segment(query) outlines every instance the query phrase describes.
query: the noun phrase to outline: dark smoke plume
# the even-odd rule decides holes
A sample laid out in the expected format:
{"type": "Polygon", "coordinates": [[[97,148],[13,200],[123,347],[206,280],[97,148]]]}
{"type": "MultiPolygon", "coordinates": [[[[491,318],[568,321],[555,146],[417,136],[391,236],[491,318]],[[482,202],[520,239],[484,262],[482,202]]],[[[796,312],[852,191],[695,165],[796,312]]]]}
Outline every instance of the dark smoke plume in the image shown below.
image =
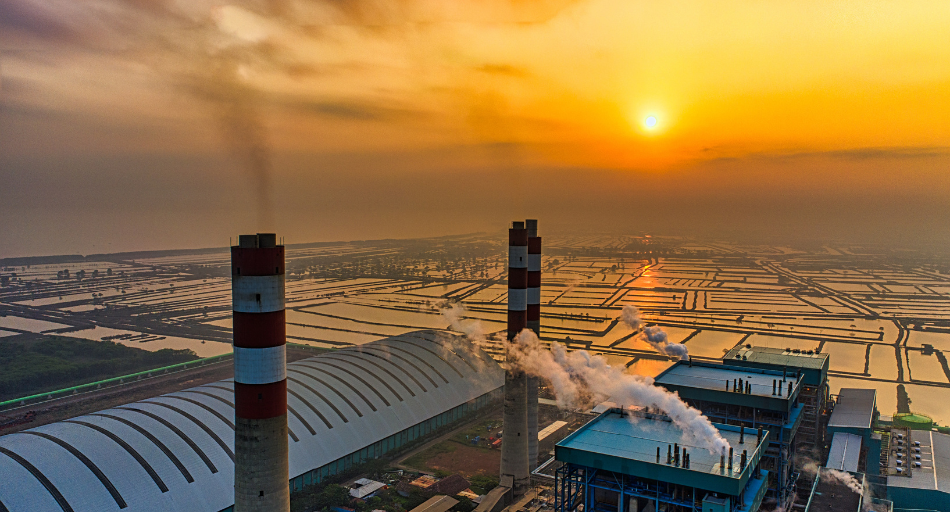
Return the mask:
{"type": "Polygon", "coordinates": [[[271,196],[271,176],[272,166],[270,145],[259,107],[260,101],[259,93],[243,82],[235,65],[227,60],[223,60],[212,68],[207,79],[202,82],[202,94],[212,105],[216,119],[229,150],[244,168],[252,183],[257,212],[258,230],[269,230],[274,228],[273,206],[271,196]]]}

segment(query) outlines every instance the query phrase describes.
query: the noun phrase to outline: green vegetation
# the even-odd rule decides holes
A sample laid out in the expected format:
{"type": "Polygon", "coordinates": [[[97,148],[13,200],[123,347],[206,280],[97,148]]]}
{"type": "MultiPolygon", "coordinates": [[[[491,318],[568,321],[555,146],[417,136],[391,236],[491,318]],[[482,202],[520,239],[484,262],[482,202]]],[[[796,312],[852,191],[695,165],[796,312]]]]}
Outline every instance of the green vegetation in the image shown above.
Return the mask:
{"type": "Polygon", "coordinates": [[[330,484],[322,486],[310,486],[304,489],[299,493],[293,495],[291,506],[292,512],[301,512],[308,511],[325,510],[335,506],[348,507],[351,499],[348,489],[338,484],[330,484]]]}
{"type": "Polygon", "coordinates": [[[403,465],[425,471],[430,471],[426,464],[427,461],[443,453],[451,453],[455,451],[456,447],[453,443],[441,442],[427,448],[415,454],[403,461],[403,465]]]}
{"type": "Polygon", "coordinates": [[[497,475],[475,475],[467,479],[471,484],[471,490],[475,493],[481,495],[487,494],[491,490],[499,485],[499,479],[497,475]]]}
{"type": "Polygon", "coordinates": [[[164,349],[152,352],[107,341],[98,341],[58,336],[21,335],[6,338],[0,351],[0,401],[81,384],[198,359],[197,355],[190,349],[180,350],[164,349]]]}

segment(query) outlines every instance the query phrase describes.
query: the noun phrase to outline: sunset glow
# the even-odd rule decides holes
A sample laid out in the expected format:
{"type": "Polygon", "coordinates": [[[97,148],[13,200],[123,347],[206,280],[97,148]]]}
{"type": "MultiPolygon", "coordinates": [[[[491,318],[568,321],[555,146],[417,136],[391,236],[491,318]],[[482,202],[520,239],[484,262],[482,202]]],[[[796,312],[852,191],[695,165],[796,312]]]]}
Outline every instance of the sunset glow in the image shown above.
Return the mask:
{"type": "MultiPolygon", "coordinates": [[[[659,2],[616,0],[483,0],[281,1],[101,2],[9,0],[0,9],[0,176],[9,186],[47,172],[29,183],[67,183],[93,217],[62,231],[67,237],[97,223],[93,210],[113,204],[103,195],[134,175],[154,182],[120,191],[119,197],[134,197],[148,219],[184,215],[222,182],[238,188],[235,177],[250,172],[276,205],[275,222],[321,212],[341,194],[317,201],[330,182],[353,188],[371,209],[390,204],[393,187],[413,198],[400,203],[408,209],[434,201],[449,209],[458,205],[431,192],[422,173],[447,173],[461,183],[485,183],[484,173],[516,168],[528,174],[559,170],[585,186],[568,188],[591,196],[567,202],[576,208],[618,188],[619,171],[632,183],[663,178],[679,194],[708,179],[711,185],[696,192],[719,202],[736,195],[756,199],[776,189],[816,200],[829,194],[879,195],[894,202],[898,217],[917,210],[898,205],[902,192],[920,202],[920,192],[950,198],[950,96],[950,47],[946,40],[950,3],[933,1],[831,3],[820,0],[760,2],[659,2]],[[163,200],[182,179],[195,180],[193,206],[167,211],[163,200]],[[590,184],[590,171],[603,172],[608,184],[590,184]],[[706,178],[710,168],[723,169],[729,180],[706,178]],[[815,173],[816,179],[795,179],[802,173],[815,173]],[[790,164],[790,158],[808,160],[808,165],[790,164]]],[[[12,189],[2,209],[18,202],[45,217],[65,202],[12,189]]],[[[300,222],[301,229],[327,237],[330,224],[300,222]]],[[[244,198],[256,192],[237,188],[227,193],[244,198]]],[[[229,217],[217,206],[203,214],[229,217]]],[[[398,222],[392,229],[426,225],[398,222]]],[[[438,207],[417,207],[420,217],[438,207]]]]}

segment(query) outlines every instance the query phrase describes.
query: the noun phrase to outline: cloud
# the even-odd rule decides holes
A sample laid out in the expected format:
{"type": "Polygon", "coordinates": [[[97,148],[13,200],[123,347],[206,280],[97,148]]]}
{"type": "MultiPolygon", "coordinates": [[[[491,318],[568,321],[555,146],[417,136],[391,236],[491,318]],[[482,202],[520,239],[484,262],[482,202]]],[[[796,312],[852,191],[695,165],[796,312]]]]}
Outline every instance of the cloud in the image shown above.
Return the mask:
{"type": "Polygon", "coordinates": [[[936,147],[914,147],[903,147],[879,148],[873,147],[824,152],[824,155],[834,158],[853,160],[890,159],[909,159],[926,158],[950,155],[950,146],[936,147]]]}
{"type": "Polygon", "coordinates": [[[505,64],[485,64],[475,68],[477,71],[494,75],[499,75],[522,78],[528,75],[527,68],[505,64]]]}
{"type": "MultiPolygon", "coordinates": [[[[732,156],[708,159],[709,163],[727,163],[747,161],[760,161],[789,162],[819,158],[860,163],[876,160],[906,160],[926,158],[941,157],[950,155],[950,146],[909,146],[877,147],[871,146],[837,150],[784,152],[779,151],[761,152],[756,152],[745,149],[745,156],[732,156]]],[[[732,152],[743,151],[738,148],[705,148],[701,151],[710,153],[723,152],[732,152]]]]}
{"type": "Polygon", "coordinates": [[[421,116],[421,112],[408,109],[395,108],[374,103],[355,101],[323,101],[292,100],[280,102],[282,106],[298,111],[307,112],[327,117],[345,120],[369,121],[390,120],[400,118],[421,116]]]}
{"type": "Polygon", "coordinates": [[[81,33],[67,23],[64,18],[47,4],[40,4],[27,0],[4,0],[0,5],[0,32],[7,30],[45,40],[50,40],[73,43],[82,39],[81,33]]]}

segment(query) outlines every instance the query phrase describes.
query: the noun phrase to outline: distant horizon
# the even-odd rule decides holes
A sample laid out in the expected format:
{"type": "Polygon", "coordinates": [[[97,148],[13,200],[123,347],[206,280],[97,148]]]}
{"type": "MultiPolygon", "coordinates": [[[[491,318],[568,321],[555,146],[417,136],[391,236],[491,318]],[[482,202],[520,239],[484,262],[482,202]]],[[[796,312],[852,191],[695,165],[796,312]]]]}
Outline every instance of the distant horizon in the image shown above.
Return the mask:
{"type": "MultiPolygon", "coordinates": [[[[777,239],[773,236],[759,235],[730,235],[726,233],[715,235],[680,234],[660,232],[583,231],[579,230],[554,231],[542,234],[542,238],[565,237],[626,237],[651,238],[688,243],[711,243],[732,244],[739,247],[756,245],[787,248],[802,251],[816,251],[824,247],[837,248],[853,248],[858,247],[870,250],[872,254],[883,254],[883,249],[891,248],[891,252],[908,252],[921,253],[935,251],[940,254],[950,251],[950,246],[942,244],[907,244],[902,246],[879,240],[850,240],[842,238],[806,239],[777,239]]],[[[78,257],[83,258],[134,255],[152,255],[166,253],[190,253],[197,254],[228,251],[230,245],[187,247],[145,248],[107,252],[67,252],[43,254],[17,254],[7,255],[0,251],[0,264],[10,265],[12,260],[48,259],[78,257]]],[[[461,233],[435,234],[430,236],[319,240],[292,242],[284,239],[284,245],[291,249],[314,245],[333,245],[337,244],[420,241],[473,237],[493,235],[488,231],[474,231],[461,233]]],[[[505,242],[505,228],[497,229],[497,238],[499,245],[505,242]]],[[[231,245],[237,245],[237,235],[231,235],[231,245]]],[[[254,230],[242,234],[256,234],[254,230]]],[[[277,232],[279,238],[284,236],[277,232]]]]}

